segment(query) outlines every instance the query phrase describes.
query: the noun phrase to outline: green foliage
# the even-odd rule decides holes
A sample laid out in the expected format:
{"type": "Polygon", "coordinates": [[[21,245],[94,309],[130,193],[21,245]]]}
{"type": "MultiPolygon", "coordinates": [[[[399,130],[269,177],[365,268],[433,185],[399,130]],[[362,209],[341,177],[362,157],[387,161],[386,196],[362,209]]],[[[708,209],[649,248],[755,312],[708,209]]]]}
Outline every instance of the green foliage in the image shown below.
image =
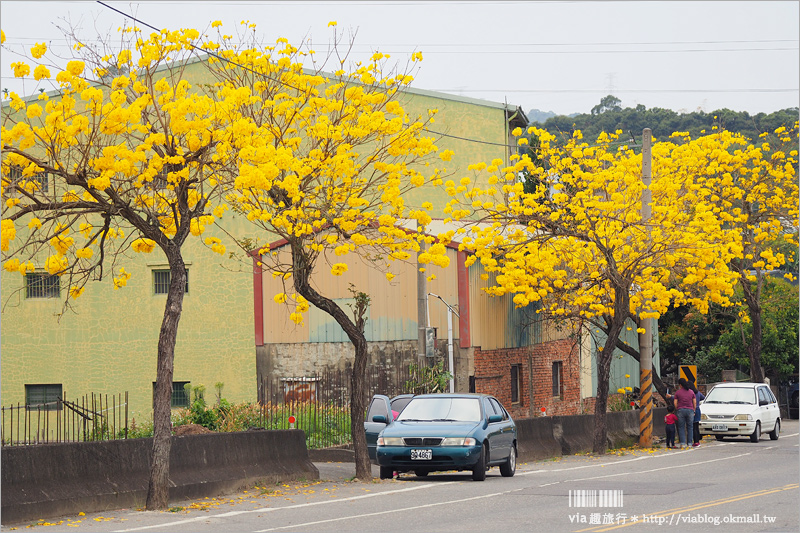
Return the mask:
{"type": "Polygon", "coordinates": [[[407,392],[417,394],[445,392],[448,390],[449,382],[452,377],[451,373],[443,369],[444,363],[440,360],[431,366],[420,366],[413,363],[409,364],[409,370],[413,377],[406,382],[405,387],[407,392]]]}
{"type": "MultiPolygon", "coordinates": [[[[152,420],[141,424],[137,424],[136,419],[132,418],[127,433],[127,438],[131,439],[136,438],[148,438],[153,436],[154,429],[152,420]]],[[[117,439],[125,439],[125,432],[123,428],[117,432],[117,439]]]]}
{"type": "Polygon", "coordinates": [[[251,402],[232,404],[222,397],[218,405],[209,407],[200,399],[193,402],[190,408],[178,410],[173,416],[173,427],[189,424],[198,424],[216,432],[236,432],[259,428],[270,430],[289,429],[290,425],[288,420],[291,415],[296,417],[295,428],[305,431],[307,447],[316,448],[347,444],[351,442],[350,415],[347,407],[310,402],[295,402],[288,404],[269,404],[263,405],[251,402]]]}
{"type": "MultiPolygon", "coordinates": [[[[677,374],[677,364],[695,364],[706,382],[720,381],[722,370],[739,370],[745,373],[749,372],[749,361],[742,335],[749,339],[752,332],[752,324],[735,316],[734,311],[713,306],[708,316],[690,312],[684,307],[671,310],[659,319],[659,340],[662,363],[662,375],[677,374]]],[[[764,281],[761,300],[762,312],[762,364],[767,374],[782,378],[797,371],[800,315],[798,311],[798,287],[782,279],[767,276],[764,281]]]]}
{"type": "MultiPolygon", "coordinates": [[[[768,277],[764,281],[761,298],[762,318],[762,334],[761,363],[767,375],[774,375],[783,378],[798,371],[798,324],[800,320],[798,309],[798,287],[780,279],[768,277]]],[[[709,351],[709,358],[716,360],[732,360],[745,367],[749,366],[749,358],[742,338],[750,339],[752,335],[752,324],[747,320],[738,319],[732,327],[723,333],[715,344],[709,351]]]]}
{"type": "Polygon", "coordinates": [[[792,125],[798,119],[798,108],[790,108],[768,114],[760,113],[751,116],[748,112],[737,112],[727,109],[722,109],[707,113],[700,111],[680,114],[671,110],[656,108],[647,109],[642,105],[624,109],[619,106],[620,101],[611,95],[607,95],[587,114],[568,116],[561,115],[549,118],[544,122],[543,127],[551,133],[571,135],[574,130],[581,130],[585,139],[595,139],[602,132],[612,133],[620,129],[626,134],[625,139],[629,136],[639,139],[644,128],[650,128],[657,139],[665,139],[675,131],[688,132],[694,137],[700,136],[702,130],[710,133],[713,127],[743,134],[750,139],[757,139],[759,134],[766,131],[772,132],[779,127],[792,125]]]}

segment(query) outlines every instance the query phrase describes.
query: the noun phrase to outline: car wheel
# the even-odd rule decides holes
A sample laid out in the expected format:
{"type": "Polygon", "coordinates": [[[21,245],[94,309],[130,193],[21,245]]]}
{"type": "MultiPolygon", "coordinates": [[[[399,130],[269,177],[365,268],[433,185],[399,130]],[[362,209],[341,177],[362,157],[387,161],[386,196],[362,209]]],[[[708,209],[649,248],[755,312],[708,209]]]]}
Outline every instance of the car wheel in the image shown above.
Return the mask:
{"type": "Polygon", "coordinates": [[[760,421],[757,421],[754,431],[750,436],[750,441],[753,443],[758,443],[761,434],[761,430],[760,421]]]}
{"type": "Polygon", "coordinates": [[[780,432],[780,420],[778,419],[777,418],[774,428],[769,434],[771,440],[778,440],[780,432]]]}
{"type": "Polygon", "coordinates": [[[504,477],[513,477],[515,473],[516,467],[516,447],[512,445],[509,455],[505,463],[501,464],[500,469],[501,475],[504,477]]]}
{"type": "Polygon", "coordinates": [[[417,470],[416,469],[415,474],[417,477],[424,477],[428,476],[429,472],[424,470],[417,470]]]}
{"type": "Polygon", "coordinates": [[[486,477],[487,465],[486,466],[488,452],[486,443],[484,443],[481,448],[480,455],[478,461],[474,467],[472,471],[472,479],[475,481],[484,481],[486,477]]]}
{"type": "Polygon", "coordinates": [[[724,437],[723,435],[715,435],[716,440],[719,441],[723,441],[724,437]]]}
{"type": "Polygon", "coordinates": [[[394,472],[392,468],[390,467],[380,466],[380,479],[392,479],[394,476],[394,472]]]}

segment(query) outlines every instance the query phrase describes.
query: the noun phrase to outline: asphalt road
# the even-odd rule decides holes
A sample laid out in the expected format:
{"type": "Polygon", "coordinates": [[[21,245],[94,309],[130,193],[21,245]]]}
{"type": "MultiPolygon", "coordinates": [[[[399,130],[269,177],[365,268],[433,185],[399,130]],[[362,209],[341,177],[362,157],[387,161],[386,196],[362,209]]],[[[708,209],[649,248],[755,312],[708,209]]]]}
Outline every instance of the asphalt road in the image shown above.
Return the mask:
{"type": "MultiPolygon", "coordinates": [[[[261,487],[227,497],[175,503],[171,511],[155,512],[124,510],[40,521],[33,529],[92,532],[240,532],[353,531],[357,532],[506,531],[604,532],[609,531],[658,531],[664,528],[686,531],[800,532],[800,452],[797,420],[786,420],[778,441],[727,440],[721,443],[707,437],[700,447],[685,451],[656,448],[648,450],[625,449],[602,456],[583,455],[519,464],[515,478],[502,478],[497,467],[489,471],[485,482],[473,482],[469,473],[443,473],[421,478],[408,474],[394,480],[366,482],[352,481],[354,465],[343,463],[318,463],[321,480],[261,487]]],[[[2,532],[14,529],[4,525],[2,532]]]]}

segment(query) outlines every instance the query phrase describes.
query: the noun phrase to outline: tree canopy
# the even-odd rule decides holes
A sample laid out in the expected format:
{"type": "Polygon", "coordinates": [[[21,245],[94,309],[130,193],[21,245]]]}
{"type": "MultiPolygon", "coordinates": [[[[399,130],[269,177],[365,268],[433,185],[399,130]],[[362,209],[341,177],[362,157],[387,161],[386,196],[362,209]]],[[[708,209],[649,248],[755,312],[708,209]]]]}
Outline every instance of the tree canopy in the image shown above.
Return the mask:
{"type": "Polygon", "coordinates": [[[770,133],[782,126],[789,128],[798,118],[798,108],[790,108],[768,113],[758,113],[753,115],[728,109],[720,109],[709,112],[700,111],[680,112],[662,108],[648,108],[640,104],[635,107],[621,108],[619,99],[611,95],[602,98],[599,104],[589,112],[570,116],[559,115],[547,118],[544,122],[531,124],[546,130],[551,134],[569,137],[577,129],[587,138],[595,139],[602,132],[610,134],[619,130],[625,133],[619,138],[632,145],[631,138],[636,142],[643,129],[650,128],[657,139],[666,138],[675,132],[687,132],[694,138],[713,131],[714,127],[740,134],[749,139],[756,139],[764,132],[770,133]]]}
{"type": "MultiPolygon", "coordinates": [[[[618,146],[619,131],[611,135],[601,133],[595,142],[585,142],[580,131],[563,143],[545,130],[531,128],[528,133],[535,141],[536,163],[527,155],[518,158],[515,166],[500,168],[501,161],[472,166],[474,173],[488,172],[488,188],[475,187],[473,177],[463,177],[459,185],[448,181],[448,192],[454,197],[449,207],[454,218],[479,218],[462,243],[489,272],[497,272],[496,283],[487,290],[491,295],[512,294],[517,307],[539,302],[541,315],[557,319],[579,321],[606,331],[607,339],[599,355],[594,451],[605,450],[605,417],[610,360],[626,320],[661,316],[672,306],[686,304],[706,314],[711,304],[730,306],[740,274],[733,267],[737,259],[746,257],[746,247],[734,222],[743,216],[732,204],[720,203],[720,187],[732,181],[730,173],[780,177],[790,172],[779,149],[773,155],[763,146],[758,150],[730,132],[719,132],[693,139],[686,133],[677,133],[652,147],[651,217],[642,219],[642,156],[626,145],[618,146]],[[723,161],[733,166],[722,168],[723,161]]],[[[782,263],[782,259],[767,252],[760,257],[771,267],[782,263]]],[[[521,147],[531,142],[517,129],[521,147]]],[[[787,188],[788,197],[797,199],[796,189],[787,188]]]]}

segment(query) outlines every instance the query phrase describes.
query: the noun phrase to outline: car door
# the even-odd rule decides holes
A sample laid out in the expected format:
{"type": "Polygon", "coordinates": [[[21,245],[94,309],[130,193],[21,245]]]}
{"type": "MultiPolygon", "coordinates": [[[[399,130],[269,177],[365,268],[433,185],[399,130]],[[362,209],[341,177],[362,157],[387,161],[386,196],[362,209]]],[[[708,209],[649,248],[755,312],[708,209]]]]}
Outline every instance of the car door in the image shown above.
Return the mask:
{"type": "Polygon", "coordinates": [[[777,416],[777,404],[774,404],[771,399],[772,395],[769,392],[766,386],[758,386],[758,393],[759,409],[763,432],[770,431],[773,429],[777,416]]]}
{"type": "Polygon", "coordinates": [[[515,433],[514,427],[512,424],[510,416],[497,399],[493,397],[489,399],[496,411],[503,417],[501,425],[500,438],[499,453],[501,453],[500,457],[507,457],[513,445],[515,433]]]}
{"type": "Polygon", "coordinates": [[[371,461],[376,461],[376,453],[377,439],[379,434],[387,425],[393,421],[390,399],[384,395],[374,395],[371,401],[365,419],[364,426],[369,456],[371,461]],[[377,422],[372,419],[376,416],[383,416],[386,422],[377,422]]]}
{"type": "Polygon", "coordinates": [[[487,425],[486,434],[487,440],[489,444],[489,456],[486,462],[497,460],[507,455],[507,452],[504,456],[502,440],[503,438],[502,432],[503,424],[502,420],[497,422],[489,422],[489,417],[493,415],[498,415],[502,417],[502,413],[497,413],[489,397],[483,398],[483,406],[487,425]]]}

